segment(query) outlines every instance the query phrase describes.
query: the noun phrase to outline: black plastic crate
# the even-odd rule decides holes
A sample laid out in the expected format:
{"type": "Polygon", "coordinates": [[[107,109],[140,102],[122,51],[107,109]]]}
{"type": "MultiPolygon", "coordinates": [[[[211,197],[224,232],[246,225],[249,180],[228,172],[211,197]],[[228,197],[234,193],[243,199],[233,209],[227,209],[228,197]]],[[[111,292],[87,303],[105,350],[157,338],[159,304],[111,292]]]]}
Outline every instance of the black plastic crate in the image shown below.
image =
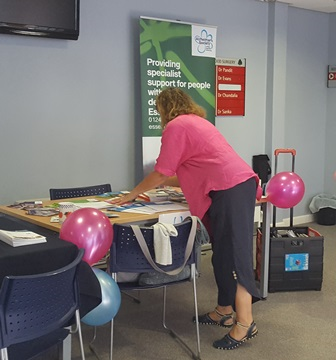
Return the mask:
{"type": "Polygon", "coordinates": [[[316,214],[316,220],[318,224],[323,225],[335,225],[336,223],[336,209],[328,207],[324,208],[321,208],[316,214]]]}
{"type": "MultiPolygon", "coordinates": [[[[270,232],[270,242],[269,273],[269,279],[268,288],[269,292],[286,291],[313,290],[321,290],[323,277],[323,264],[324,238],[316,231],[308,227],[273,227],[270,232]]],[[[258,268],[260,273],[261,234],[261,229],[258,229],[257,244],[257,260],[256,273],[258,279],[258,268]]]]}

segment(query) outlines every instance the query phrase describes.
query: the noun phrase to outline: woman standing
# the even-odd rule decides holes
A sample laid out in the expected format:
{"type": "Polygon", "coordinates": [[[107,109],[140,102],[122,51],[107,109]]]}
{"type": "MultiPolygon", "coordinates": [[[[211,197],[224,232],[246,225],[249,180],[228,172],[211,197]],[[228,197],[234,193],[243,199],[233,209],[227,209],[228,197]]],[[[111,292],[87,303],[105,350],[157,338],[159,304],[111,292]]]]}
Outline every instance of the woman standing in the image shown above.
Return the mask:
{"type": "Polygon", "coordinates": [[[261,298],[255,284],[253,266],[253,230],[256,193],[261,194],[258,177],[244,160],[240,158],[213,124],[206,120],[204,109],[195,103],[191,97],[178,88],[169,88],[162,91],[157,97],[156,106],[160,114],[163,131],[160,152],[153,171],[129,193],[115,203],[120,204],[133,200],[140,194],[161,185],[179,185],[189,205],[191,214],[203,219],[208,218],[213,241],[212,246],[212,263],[218,291],[217,305],[214,310],[198,317],[198,323],[232,328],[223,338],[212,343],[216,348],[231,350],[257,335],[258,331],[252,315],[252,302],[261,298]],[[237,312],[233,322],[233,311],[237,312]]]}

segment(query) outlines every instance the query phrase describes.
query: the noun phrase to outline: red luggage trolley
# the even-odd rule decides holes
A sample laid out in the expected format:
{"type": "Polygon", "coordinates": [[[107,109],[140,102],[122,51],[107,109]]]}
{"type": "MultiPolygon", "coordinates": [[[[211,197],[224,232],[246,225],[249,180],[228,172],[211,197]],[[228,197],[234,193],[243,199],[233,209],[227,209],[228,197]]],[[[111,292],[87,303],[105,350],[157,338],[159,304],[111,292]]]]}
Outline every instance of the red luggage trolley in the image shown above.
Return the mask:
{"type": "MultiPolygon", "coordinates": [[[[273,205],[273,225],[270,230],[270,242],[268,292],[287,291],[310,290],[321,290],[323,277],[323,264],[324,238],[315,230],[309,227],[301,226],[293,226],[293,208],[290,209],[290,227],[276,227],[276,207],[273,205]]],[[[256,250],[256,279],[260,280],[260,263],[262,243],[262,233],[260,227],[257,231],[256,250]]],[[[292,155],[292,172],[294,172],[296,150],[292,149],[277,149],[274,151],[275,159],[274,169],[277,174],[277,162],[279,154],[286,153],[292,155]]]]}

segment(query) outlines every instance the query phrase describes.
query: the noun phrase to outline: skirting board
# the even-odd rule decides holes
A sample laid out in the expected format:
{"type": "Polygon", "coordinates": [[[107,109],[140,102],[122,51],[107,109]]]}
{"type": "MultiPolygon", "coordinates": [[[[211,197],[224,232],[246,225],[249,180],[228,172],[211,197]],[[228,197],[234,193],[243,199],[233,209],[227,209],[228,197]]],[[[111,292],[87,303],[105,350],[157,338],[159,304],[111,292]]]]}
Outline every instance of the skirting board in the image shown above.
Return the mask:
{"type": "MultiPolygon", "coordinates": [[[[308,215],[297,216],[293,218],[293,224],[295,225],[299,225],[309,223],[314,221],[314,215],[312,214],[306,214],[308,215]]],[[[276,226],[289,226],[290,222],[290,218],[286,218],[281,222],[277,223],[276,226]]]]}

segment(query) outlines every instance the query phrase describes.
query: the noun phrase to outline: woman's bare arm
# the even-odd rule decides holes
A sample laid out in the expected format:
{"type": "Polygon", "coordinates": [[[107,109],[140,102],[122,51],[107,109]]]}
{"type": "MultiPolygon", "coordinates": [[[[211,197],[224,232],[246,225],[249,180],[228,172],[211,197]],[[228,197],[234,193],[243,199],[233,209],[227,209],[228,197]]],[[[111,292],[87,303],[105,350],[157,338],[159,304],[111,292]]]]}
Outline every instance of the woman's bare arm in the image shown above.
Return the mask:
{"type": "Polygon", "coordinates": [[[180,187],[180,186],[177,176],[171,176],[173,177],[168,177],[166,181],[165,181],[163,185],[168,186],[176,187],[180,187]]]}

